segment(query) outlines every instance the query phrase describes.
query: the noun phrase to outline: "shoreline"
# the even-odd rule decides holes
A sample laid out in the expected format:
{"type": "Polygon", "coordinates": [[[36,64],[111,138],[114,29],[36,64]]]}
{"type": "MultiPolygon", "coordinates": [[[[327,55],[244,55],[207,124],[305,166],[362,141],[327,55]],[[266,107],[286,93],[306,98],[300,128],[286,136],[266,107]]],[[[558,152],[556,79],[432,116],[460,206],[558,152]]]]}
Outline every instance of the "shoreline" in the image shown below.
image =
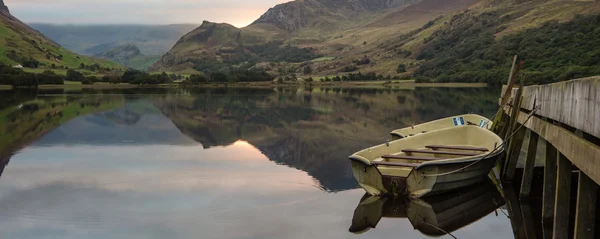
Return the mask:
{"type": "MultiPolygon", "coordinates": [[[[96,84],[90,85],[76,84],[54,85],[39,85],[37,89],[122,89],[145,88],[176,88],[182,86],[192,88],[209,88],[232,87],[246,87],[251,88],[256,87],[260,88],[267,87],[337,87],[360,88],[368,88],[413,89],[419,87],[464,88],[481,88],[489,86],[485,83],[415,83],[413,79],[408,81],[387,82],[383,81],[353,82],[328,82],[324,83],[320,82],[306,83],[278,83],[269,81],[267,82],[247,82],[225,83],[215,83],[192,85],[166,84],[160,85],[142,85],[120,84],[96,84]]],[[[9,85],[0,85],[0,90],[11,90],[14,88],[9,85]]]]}

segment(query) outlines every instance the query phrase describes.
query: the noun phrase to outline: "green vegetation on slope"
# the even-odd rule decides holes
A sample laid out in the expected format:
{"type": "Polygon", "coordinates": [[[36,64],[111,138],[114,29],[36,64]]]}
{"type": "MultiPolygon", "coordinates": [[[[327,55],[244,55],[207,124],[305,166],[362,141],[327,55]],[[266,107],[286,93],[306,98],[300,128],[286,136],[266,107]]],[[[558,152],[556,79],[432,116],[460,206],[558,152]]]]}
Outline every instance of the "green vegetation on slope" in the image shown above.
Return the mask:
{"type": "Polygon", "coordinates": [[[147,70],[155,63],[159,60],[160,60],[160,56],[139,56],[129,59],[127,62],[123,63],[126,66],[130,67],[134,69],[143,70],[147,70]]]}
{"type": "Polygon", "coordinates": [[[92,66],[96,70],[105,69],[112,70],[122,68],[119,64],[77,55],[63,48],[62,47],[31,28],[7,12],[0,12],[0,63],[15,65],[19,64],[27,68],[62,69],[78,68],[81,66],[92,66]]]}
{"type": "Polygon", "coordinates": [[[597,47],[600,43],[600,15],[578,16],[571,21],[562,23],[555,21],[548,22],[537,28],[533,28],[496,39],[495,34],[503,30],[504,24],[519,16],[503,15],[498,12],[494,12],[477,15],[467,12],[455,16],[450,23],[451,27],[439,31],[429,38],[425,48],[418,54],[417,59],[425,60],[414,74],[418,81],[425,82],[429,81],[442,82],[484,82],[494,84],[498,84],[505,79],[510,69],[510,61],[516,53],[525,63],[524,72],[528,84],[538,83],[542,84],[595,75],[600,75],[600,51],[597,47]]]}
{"type": "Polygon", "coordinates": [[[42,35],[34,36],[21,34],[6,25],[0,25],[0,54],[0,62],[13,65],[18,64],[23,64],[27,61],[38,61],[39,65],[34,68],[45,67],[49,68],[53,65],[56,67],[77,68],[81,63],[88,65],[98,64],[102,67],[115,68],[121,68],[121,65],[107,61],[94,59],[89,57],[77,55],[57,45],[51,44],[39,39],[42,35]]]}

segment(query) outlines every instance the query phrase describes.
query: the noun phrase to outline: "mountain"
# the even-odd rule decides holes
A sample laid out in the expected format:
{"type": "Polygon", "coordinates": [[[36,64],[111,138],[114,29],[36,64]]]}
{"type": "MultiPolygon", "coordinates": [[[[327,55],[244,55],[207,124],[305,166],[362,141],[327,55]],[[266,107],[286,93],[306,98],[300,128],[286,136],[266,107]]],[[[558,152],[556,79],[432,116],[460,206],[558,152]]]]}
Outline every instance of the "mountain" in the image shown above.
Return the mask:
{"type": "Polygon", "coordinates": [[[31,26],[68,49],[80,54],[89,55],[93,55],[105,52],[115,47],[128,44],[134,44],[139,48],[142,54],[149,56],[160,56],[167,52],[175,43],[180,37],[194,29],[197,25],[189,24],[157,25],[56,25],[50,24],[32,23],[31,26]]]}
{"type": "Polygon", "coordinates": [[[122,68],[119,64],[77,55],[62,47],[55,42],[47,38],[39,32],[33,29],[10,14],[8,7],[0,0],[0,63],[8,64],[12,65],[21,64],[26,67],[30,66],[34,68],[50,68],[53,64],[56,69],[61,67],[76,68],[81,64],[90,65],[98,64],[101,68],[122,68]]]}
{"type": "Polygon", "coordinates": [[[526,64],[524,70],[532,74],[531,82],[551,82],[600,73],[600,67],[595,68],[597,56],[593,48],[596,37],[593,16],[600,12],[600,1],[443,0],[296,0],[273,7],[246,28],[236,28],[228,24],[206,22],[180,39],[150,70],[155,71],[203,72],[207,74],[214,72],[233,72],[237,69],[251,69],[259,67],[274,75],[285,76],[293,73],[301,77],[345,74],[349,72],[375,73],[409,78],[413,77],[422,82],[486,82],[496,84],[507,77],[513,54],[522,55],[524,60],[535,64],[526,64]],[[551,38],[560,31],[559,35],[573,41],[556,41],[551,38]],[[578,15],[591,16],[574,24],[570,24],[578,15]],[[586,57],[582,60],[572,54],[562,52],[583,52],[586,57]],[[561,57],[551,57],[553,52],[561,53],[561,57]],[[309,65],[311,70],[302,71],[309,65]]]}
{"type": "Polygon", "coordinates": [[[299,0],[277,5],[270,9],[252,24],[254,25],[263,23],[266,24],[271,24],[281,29],[292,32],[308,27],[329,27],[333,30],[336,25],[336,21],[352,21],[356,14],[381,10],[402,6],[409,2],[405,0],[330,0],[326,1],[318,0],[299,0]]]}
{"type": "Polygon", "coordinates": [[[10,12],[9,11],[9,10],[7,6],[5,5],[3,0],[0,0],[0,11],[10,12]]]}
{"type": "Polygon", "coordinates": [[[117,46],[105,52],[92,55],[96,58],[105,59],[120,63],[125,66],[140,70],[146,70],[153,64],[160,59],[160,57],[154,56],[146,56],[142,54],[140,50],[136,45],[132,44],[124,44],[126,45],[117,46]]]}
{"type": "MultiPolygon", "coordinates": [[[[418,28],[442,15],[468,7],[474,0],[452,0],[448,1],[434,0],[413,1],[399,0],[298,0],[275,6],[247,27],[237,29],[229,24],[205,22],[198,28],[183,36],[167,54],[150,69],[157,71],[208,71],[249,62],[272,62],[278,64],[269,71],[276,72],[281,68],[293,68],[296,74],[301,72],[300,64],[316,59],[319,62],[312,62],[315,73],[321,75],[334,74],[357,59],[363,59],[365,55],[370,58],[384,58],[379,51],[389,41],[405,33],[418,28]]],[[[391,60],[395,65],[403,59],[393,59],[381,64],[371,63],[368,68],[389,68],[388,64],[391,60]]]]}

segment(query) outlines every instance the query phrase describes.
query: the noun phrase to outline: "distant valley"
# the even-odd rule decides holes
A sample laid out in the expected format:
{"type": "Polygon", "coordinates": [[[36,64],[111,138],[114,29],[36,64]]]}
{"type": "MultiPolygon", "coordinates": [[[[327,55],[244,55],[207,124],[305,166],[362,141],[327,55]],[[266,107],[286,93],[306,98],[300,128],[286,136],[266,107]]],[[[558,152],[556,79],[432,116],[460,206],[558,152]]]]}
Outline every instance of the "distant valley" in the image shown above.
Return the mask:
{"type": "Polygon", "coordinates": [[[64,47],[80,54],[102,58],[118,62],[132,68],[144,70],[154,63],[164,54],[170,50],[178,39],[183,35],[197,27],[196,25],[190,24],[158,25],[59,25],[32,23],[30,26],[58,43],[64,47]],[[120,49],[127,49],[133,45],[139,50],[139,54],[130,59],[123,59],[128,55],[125,54],[118,58],[112,58],[111,56],[120,49]]]}

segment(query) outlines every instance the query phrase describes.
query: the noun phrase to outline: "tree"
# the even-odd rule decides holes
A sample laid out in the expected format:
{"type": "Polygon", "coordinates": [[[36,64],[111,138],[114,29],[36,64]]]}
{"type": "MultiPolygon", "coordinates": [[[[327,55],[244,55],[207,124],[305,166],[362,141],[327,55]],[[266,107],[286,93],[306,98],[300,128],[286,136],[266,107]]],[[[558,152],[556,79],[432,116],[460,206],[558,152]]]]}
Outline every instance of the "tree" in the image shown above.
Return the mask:
{"type": "Polygon", "coordinates": [[[313,71],[310,65],[306,65],[303,69],[303,73],[306,75],[312,74],[313,71]]]}
{"type": "Polygon", "coordinates": [[[216,82],[227,82],[228,80],[228,78],[226,74],[221,72],[213,72],[211,75],[211,79],[216,82]]]}
{"type": "Polygon", "coordinates": [[[194,74],[190,75],[189,80],[190,83],[198,84],[200,83],[204,83],[208,82],[208,78],[202,73],[198,74],[194,74]]]}
{"type": "Polygon", "coordinates": [[[79,72],[70,69],[70,70],[67,71],[67,74],[65,80],[70,81],[83,82],[81,81],[85,80],[85,76],[79,72]]]}
{"type": "Polygon", "coordinates": [[[406,66],[403,64],[399,64],[397,68],[397,73],[402,73],[406,72],[406,66]]]}
{"type": "Polygon", "coordinates": [[[83,63],[81,63],[79,68],[81,69],[85,69],[86,65],[83,63]]]}
{"type": "Polygon", "coordinates": [[[32,58],[31,58],[28,60],[24,61],[22,65],[24,66],[22,67],[34,68],[38,68],[40,64],[40,62],[32,58]]]}
{"type": "Polygon", "coordinates": [[[85,85],[89,85],[94,84],[94,83],[99,81],[99,79],[95,76],[92,76],[85,78],[80,82],[85,85]]]}
{"type": "Polygon", "coordinates": [[[136,79],[144,76],[148,74],[144,72],[132,69],[129,69],[125,71],[121,78],[121,81],[125,83],[129,83],[134,81],[136,79]]]}

